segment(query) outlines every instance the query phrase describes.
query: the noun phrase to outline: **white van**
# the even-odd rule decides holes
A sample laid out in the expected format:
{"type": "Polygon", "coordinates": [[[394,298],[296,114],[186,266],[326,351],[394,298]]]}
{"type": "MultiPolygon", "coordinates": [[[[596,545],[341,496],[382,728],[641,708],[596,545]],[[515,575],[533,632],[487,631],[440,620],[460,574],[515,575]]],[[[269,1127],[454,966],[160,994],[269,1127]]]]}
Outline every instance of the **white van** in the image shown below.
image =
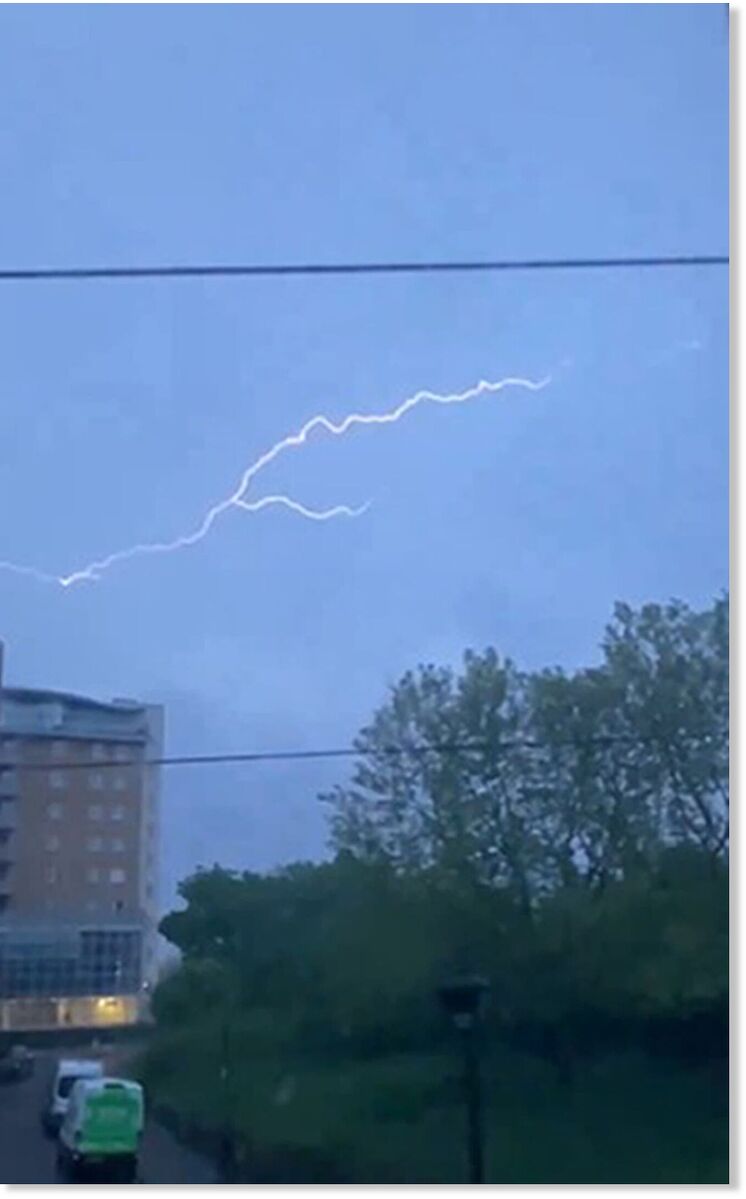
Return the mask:
{"type": "Polygon", "coordinates": [[[80,1079],[100,1079],[104,1073],[102,1061],[87,1059],[63,1059],[58,1062],[48,1103],[42,1114],[42,1121],[45,1131],[50,1135],[57,1135],[67,1110],[70,1094],[75,1083],[80,1079]]]}

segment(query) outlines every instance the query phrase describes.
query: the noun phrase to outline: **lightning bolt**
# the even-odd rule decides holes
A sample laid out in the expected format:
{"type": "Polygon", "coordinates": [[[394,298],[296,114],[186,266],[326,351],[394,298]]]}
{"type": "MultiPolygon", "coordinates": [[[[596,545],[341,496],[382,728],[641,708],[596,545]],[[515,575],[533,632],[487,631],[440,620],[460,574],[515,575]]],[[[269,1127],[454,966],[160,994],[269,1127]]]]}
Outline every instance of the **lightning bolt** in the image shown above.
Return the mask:
{"type": "Polygon", "coordinates": [[[309,519],[317,521],[324,521],[341,515],[355,517],[362,515],[370,506],[370,500],[357,508],[352,508],[346,505],[337,505],[325,510],[313,510],[282,494],[268,496],[256,501],[248,502],[242,499],[235,501],[235,506],[250,512],[258,512],[269,506],[276,505],[283,506],[309,519]]]}
{"type": "Polygon", "coordinates": [[[30,567],[0,560],[0,569],[66,588],[82,582],[99,581],[103,573],[118,563],[142,556],[172,553],[197,544],[207,537],[216,521],[231,508],[256,513],[272,506],[283,506],[309,520],[324,521],[340,516],[357,517],[367,510],[369,502],[356,509],[343,504],[324,510],[312,509],[285,495],[271,495],[255,500],[246,499],[251,484],[262,471],[287,450],[303,446],[317,429],[340,438],[356,426],[380,426],[396,423],[408,413],[423,404],[449,405],[462,404],[486,394],[496,394],[511,386],[537,392],[548,386],[551,376],[536,381],[519,377],[508,377],[494,382],[483,380],[461,392],[442,394],[423,389],[401,402],[397,407],[382,413],[350,413],[337,423],[323,415],[314,415],[297,431],[278,442],[247,467],[233,492],[210,508],[194,530],[168,541],[136,544],[125,549],[114,552],[67,575],[59,576],[30,567]]]}

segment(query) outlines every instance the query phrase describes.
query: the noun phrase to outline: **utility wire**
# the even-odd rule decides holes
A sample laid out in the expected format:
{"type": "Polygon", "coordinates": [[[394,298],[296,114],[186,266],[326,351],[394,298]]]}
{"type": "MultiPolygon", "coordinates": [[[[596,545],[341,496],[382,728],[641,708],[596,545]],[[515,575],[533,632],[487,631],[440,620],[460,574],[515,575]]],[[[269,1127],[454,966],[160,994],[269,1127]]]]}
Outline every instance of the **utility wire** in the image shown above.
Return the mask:
{"type": "MultiPolygon", "coordinates": [[[[179,766],[268,763],[351,758],[379,755],[394,757],[421,756],[431,753],[442,755],[475,752],[499,751],[512,749],[549,750],[558,747],[610,746],[614,744],[641,745],[659,742],[662,738],[658,735],[645,736],[608,734],[585,737],[572,737],[542,740],[530,738],[506,739],[496,742],[476,741],[444,743],[429,743],[413,746],[392,745],[372,748],[345,747],[324,749],[288,750],[169,756],[126,762],[108,760],[99,762],[49,762],[19,763],[8,761],[0,763],[0,771],[15,770],[22,772],[118,769],[134,766],[172,767],[179,766]]],[[[706,735],[688,740],[707,743],[713,739],[706,735]]]]}
{"type": "Polygon", "coordinates": [[[462,261],[269,264],[211,264],[132,266],[0,268],[0,282],[39,281],[76,281],[213,277],[247,277],[373,275],[500,272],[636,269],[724,266],[729,264],[729,255],[658,255],[654,256],[505,259],[462,261]]]}

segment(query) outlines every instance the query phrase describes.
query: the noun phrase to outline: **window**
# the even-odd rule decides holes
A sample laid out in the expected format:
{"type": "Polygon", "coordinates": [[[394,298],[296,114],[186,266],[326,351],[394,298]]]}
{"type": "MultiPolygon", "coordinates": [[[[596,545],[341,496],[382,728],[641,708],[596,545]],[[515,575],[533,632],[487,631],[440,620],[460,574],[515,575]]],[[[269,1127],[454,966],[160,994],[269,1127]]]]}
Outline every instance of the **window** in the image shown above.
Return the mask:
{"type": "Polygon", "coordinates": [[[50,703],[39,707],[36,714],[38,723],[44,730],[50,730],[59,727],[62,723],[62,706],[58,703],[50,703]]]}
{"type": "Polygon", "coordinates": [[[132,759],[132,755],[130,747],[125,745],[120,745],[115,748],[114,755],[116,761],[120,763],[130,762],[132,759]]]}
{"type": "Polygon", "coordinates": [[[0,802],[16,797],[18,794],[18,778],[16,770],[10,766],[0,766],[0,802]]]}
{"type": "Polygon", "coordinates": [[[49,775],[49,784],[52,789],[59,790],[65,789],[67,782],[67,778],[64,772],[60,771],[52,771],[49,775]]]}
{"type": "Polygon", "coordinates": [[[47,814],[50,820],[59,820],[62,818],[63,806],[60,802],[51,802],[47,808],[47,814]]]}
{"type": "Polygon", "coordinates": [[[103,816],[103,809],[101,804],[91,804],[88,809],[89,819],[97,821],[101,820],[103,816]]]}
{"type": "Polygon", "coordinates": [[[65,1075],[60,1081],[57,1091],[57,1096],[64,1099],[69,1097],[73,1087],[76,1082],[79,1081],[79,1076],[75,1075],[65,1075]]]}
{"type": "Polygon", "coordinates": [[[0,758],[4,762],[9,763],[13,763],[17,761],[19,756],[19,744],[17,740],[13,739],[7,739],[0,744],[0,758]]]}
{"type": "Polygon", "coordinates": [[[87,850],[94,852],[101,851],[103,847],[103,839],[99,836],[92,836],[87,838],[87,850]]]}
{"type": "Polygon", "coordinates": [[[112,807],[111,812],[111,819],[114,821],[120,821],[124,820],[125,814],[125,809],[123,805],[117,804],[112,807]]]}
{"type": "Polygon", "coordinates": [[[100,880],[100,871],[98,867],[90,867],[87,871],[87,881],[92,884],[97,884],[100,880]]]}
{"type": "Polygon", "coordinates": [[[114,790],[118,791],[122,791],[126,790],[127,782],[125,776],[122,774],[116,774],[113,781],[114,790]]]}
{"type": "Polygon", "coordinates": [[[50,852],[55,852],[59,850],[60,846],[60,838],[56,835],[49,835],[46,840],[46,850],[50,852]]]}
{"type": "Polygon", "coordinates": [[[52,885],[58,882],[59,875],[57,865],[51,865],[46,867],[45,874],[45,878],[47,883],[52,885]]]}
{"type": "Polygon", "coordinates": [[[59,740],[53,740],[51,744],[51,756],[54,761],[63,761],[66,757],[67,745],[65,741],[59,740]]]}
{"type": "Polygon", "coordinates": [[[122,838],[113,838],[111,845],[112,851],[116,853],[121,853],[125,852],[125,842],[122,838]]]}
{"type": "Polygon", "coordinates": [[[94,772],[89,775],[88,782],[90,790],[103,790],[104,786],[104,775],[100,772],[94,772]]]}
{"type": "Polygon", "coordinates": [[[97,911],[99,907],[99,903],[98,900],[93,899],[87,901],[85,906],[87,911],[93,912],[97,911]]]}
{"type": "Polygon", "coordinates": [[[106,747],[101,743],[91,743],[91,759],[94,761],[104,761],[106,758],[106,747]]]}
{"type": "Polygon", "coordinates": [[[113,884],[123,884],[126,879],[126,872],[120,868],[112,868],[109,872],[109,881],[113,884]]]}

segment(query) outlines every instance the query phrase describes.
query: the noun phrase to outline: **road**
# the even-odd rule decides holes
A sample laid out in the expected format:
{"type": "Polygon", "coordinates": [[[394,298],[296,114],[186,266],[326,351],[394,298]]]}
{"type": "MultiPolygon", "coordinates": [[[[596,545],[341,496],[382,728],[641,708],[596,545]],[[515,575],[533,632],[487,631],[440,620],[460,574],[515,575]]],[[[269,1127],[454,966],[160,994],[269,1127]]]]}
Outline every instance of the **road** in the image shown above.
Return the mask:
{"type": "MultiPolygon", "coordinates": [[[[37,1055],[36,1074],[31,1080],[0,1086],[0,1184],[43,1184],[56,1182],[54,1142],[45,1138],[40,1127],[40,1113],[51,1082],[53,1063],[60,1054],[41,1053],[37,1055]]],[[[217,1182],[215,1171],[211,1164],[178,1144],[168,1132],[151,1122],[145,1130],[142,1158],[142,1181],[148,1184],[208,1184],[217,1182]]],[[[66,1049],[65,1056],[77,1056],[66,1049]]],[[[79,1056],[92,1056],[90,1050],[79,1056]]]]}

